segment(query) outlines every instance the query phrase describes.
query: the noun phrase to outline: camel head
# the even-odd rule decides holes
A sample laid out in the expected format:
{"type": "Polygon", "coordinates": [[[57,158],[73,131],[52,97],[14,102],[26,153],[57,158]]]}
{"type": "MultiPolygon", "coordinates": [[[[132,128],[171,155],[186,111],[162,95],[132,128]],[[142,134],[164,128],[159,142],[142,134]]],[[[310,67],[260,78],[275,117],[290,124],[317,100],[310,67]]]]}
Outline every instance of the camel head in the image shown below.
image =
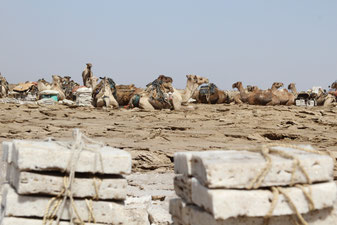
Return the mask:
{"type": "Polygon", "coordinates": [[[291,90],[295,88],[295,83],[291,83],[288,85],[288,89],[291,90]]]}
{"type": "Polygon", "coordinates": [[[335,81],[335,83],[334,81],[330,87],[333,89],[337,89],[337,81],[335,81]]]}
{"type": "Polygon", "coordinates": [[[62,77],[58,75],[52,75],[53,83],[60,83],[58,84],[62,83],[62,77]]]}
{"type": "Polygon", "coordinates": [[[278,89],[284,86],[285,85],[281,82],[274,82],[272,86],[272,90],[273,88],[278,89]]]}
{"type": "Polygon", "coordinates": [[[173,81],[174,80],[170,77],[163,75],[158,75],[160,76],[156,79],[162,81],[164,83],[172,83],[173,81]]]}
{"type": "Polygon", "coordinates": [[[243,86],[241,81],[237,81],[239,82],[234,83],[232,86],[233,89],[237,88],[238,89],[239,89],[243,86]]]}
{"type": "Polygon", "coordinates": [[[209,82],[208,78],[206,78],[196,75],[186,75],[186,76],[188,80],[189,81],[190,81],[199,85],[201,85],[205,83],[209,83],[209,82]]]}
{"type": "Polygon", "coordinates": [[[86,65],[88,69],[91,69],[92,65],[91,63],[87,63],[86,65]]]}

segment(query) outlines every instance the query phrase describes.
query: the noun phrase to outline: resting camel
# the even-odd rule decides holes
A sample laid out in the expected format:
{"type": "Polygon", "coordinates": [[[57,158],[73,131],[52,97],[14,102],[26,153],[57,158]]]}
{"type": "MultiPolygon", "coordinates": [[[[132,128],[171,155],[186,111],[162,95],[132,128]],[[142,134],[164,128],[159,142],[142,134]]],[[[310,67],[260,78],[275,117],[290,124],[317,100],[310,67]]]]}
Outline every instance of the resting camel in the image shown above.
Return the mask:
{"type": "Polygon", "coordinates": [[[332,105],[333,102],[336,102],[336,98],[334,94],[333,96],[333,93],[328,93],[324,92],[320,87],[318,94],[316,96],[316,101],[318,106],[322,106],[326,107],[332,105]]]}
{"type": "Polygon", "coordinates": [[[148,84],[145,90],[140,92],[141,93],[136,94],[131,98],[130,103],[129,102],[130,107],[137,107],[150,110],[153,109],[171,109],[173,108],[172,101],[172,94],[174,90],[172,86],[173,79],[164,75],[160,75],[159,77],[152,82],[148,84]]]}
{"type": "Polygon", "coordinates": [[[116,85],[117,97],[117,101],[120,106],[124,106],[128,105],[132,97],[136,94],[142,93],[143,89],[135,87],[134,84],[130,84],[132,85],[116,85]]]}
{"type": "Polygon", "coordinates": [[[65,95],[62,89],[62,82],[63,78],[58,75],[54,75],[53,76],[52,75],[53,81],[51,85],[51,89],[49,90],[54,90],[59,92],[58,96],[58,100],[63,100],[65,99],[65,95]]]}
{"type": "Polygon", "coordinates": [[[70,76],[64,76],[66,77],[62,78],[62,89],[65,95],[65,98],[69,100],[74,100],[75,96],[74,96],[72,91],[74,88],[75,87],[79,87],[80,85],[73,80],[72,81],[70,76]]]}
{"type": "Polygon", "coordinates": [[[89,88],[95,89],[96,86],[98,81],[98,78],[94,76],[92,70],[91,71],[92,65],[91,63],[87,63],[86,66],[87,66],[86,68],[82,73],[82,77],[84,86],[85,86],[89,88]]]}
{"type": "Polygon", "coordinates": [[[2,76],[0,72],[0,98],[7,97],[8,95],[9,89],[9,85],[6,79],[4,79],[6,78],[2,76]]]}
{"type": "Polygon", "coordinates": [[[115,92],[115,87],[112,87],[114,83],[112,79],[104,77],[105,78],[101,78],[101,80],[99,84],[97,85],[93,91],[93,98],[94,106],[97,107],[102,107],[104,106],[108,108],[117,108],[120,106],[119,105],[114,96],[113,92],[115,92]]]}
{"type": "Polygon", "coordinates": [[[53,82],[50,84],[43,79],[38,80],[37,84],[39,93],[40,92],[46,90],[54,90],[59,92],[58,97],[59,100],[63,100],[65,99],[65,95],[63,91],[62,85],[63,81],[63,79],[61,76],[57,75],[53,75],[52,78],[53,78],[53,82]]]}
{"type": "Polygon", "coordinates": [[[226,91],[219,90],[215,84],[211,83],[210,84],[203,86],[198,90],[195,91],[192,98],[196,99],[197,103],[214,104],[230,103],[229,102],[228,95],[224,92],[226,91]]]}
{"type": "MultiPolygon", "coordinates": [[[[193,94],[197,89],[200,85],[204,84],[209,82],[208,79],[200,76],[194,75],[186,75],[187,79],[186,89],[182,90],[178,90],[172,87],[171,89],[170,84],[170,82],[169,82],[165,84],[166,91],[167,90],[173,89],[173,93],[168,92],[163,96],[167,99],[165,100],[171,107],[169,108],[176,110],[180,110],[182,105],[186,105],[193,94]]],[[[149,92],[145,91],[144,91],[138,95],[139,101],[139,108],[146,109],[146,110],[163,109],[163,104],[154,104],[159,102],[157,101],[153,101],[153,97],[149,92]]],[[[136,95],[133,99],[137,97],[136,95]]]]}
{"type": "Polygon", "coordinates": [[[251,105],[279,105],[280,103],[280,101],[277,96],[273,94],[271,90],[267,90],[265,91],[259,90],[252,92],[247,92],[243,87],[242,82],[237,82],[232,85],[233,88],[237,88],[240,92],[240,99],[241,103],[247,103],[251,105]]]}
{"type": "Polygon", "coordinates": [[[285,85],[281,82],[274,82],[271,88],[271,92],[275,95],[277,96],[280,101],[280,105],[288,105],[286,106],[294,105],[296,97],[295,98],[294,94],[290,93],[285,89],[280,90],[278,89],[282,87],[285,85]]]}
{"type": "Polygon", "coordinates": [[[296,97],[297,99],[298,94],[295,83],[290,83],[288,86],[288,91],[289,89],[294,96],[296,100],[296,97]]]}

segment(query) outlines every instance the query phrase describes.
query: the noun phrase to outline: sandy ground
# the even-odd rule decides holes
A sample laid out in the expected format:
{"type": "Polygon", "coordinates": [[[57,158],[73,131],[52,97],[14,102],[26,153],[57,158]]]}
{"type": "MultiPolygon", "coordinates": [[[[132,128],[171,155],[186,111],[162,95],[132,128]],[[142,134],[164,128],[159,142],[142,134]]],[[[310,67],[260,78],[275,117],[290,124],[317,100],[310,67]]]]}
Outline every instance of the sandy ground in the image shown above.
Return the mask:
{"type": "Polygon", "coordinates": [[[337,153],[337,107],[325,108],[319,107],[309,108],[281,106],[274,107],[241,105],[192,105],[195,110],[173,111],[143,111],[138,109],[128,110],[124,109],[114,110],[82,108],[70,108],[62,105],[50,106],[0,104],[0,141],[15,139],[44,139],[52,137],[58,140],[72,140],[72,129],[78,128],[90,138],[104,142],[110,146],[124,149],[132,154],[133,162],[133,173],[127,177],[129,185],[128,189],[129,203],[130,207],[147,207],[151,224],[162,225],[169,225],[171,220],[168,210],[169,199],[175,196],[173,188],[173,157],[175,152],[183,151],[204,150],[227,149],[254,146],[267,143],[310,144],[322,151],[329,150],[337,153]]]}
{"type": "Polygon", "coordinates": [[[15,139],[42,139],[53,137],[58,140],[70,140],[72,136],[72,130],[77,127],[88,136],[96,140],[102,141],[111,146],[123,149],[131,153],[133,158],[133,171],[142,172],[151,171],[164,172],[173,169],[173,156],[176,151],[211,150],[237,147],[241,145],[254,145],[273,142],[277,143],[306,144],[311,144],[319,150],[337,150],[337,108],[327,108],[319,107],[309,108],[281,106],[274,107],[241,105],[192,105],[196,110],[174,111],[156,111],[150,112],[139,110],[112,110],[81,108],[70,108],[62,105],[50,106],[0,104],[0,141],[15,139]]]}

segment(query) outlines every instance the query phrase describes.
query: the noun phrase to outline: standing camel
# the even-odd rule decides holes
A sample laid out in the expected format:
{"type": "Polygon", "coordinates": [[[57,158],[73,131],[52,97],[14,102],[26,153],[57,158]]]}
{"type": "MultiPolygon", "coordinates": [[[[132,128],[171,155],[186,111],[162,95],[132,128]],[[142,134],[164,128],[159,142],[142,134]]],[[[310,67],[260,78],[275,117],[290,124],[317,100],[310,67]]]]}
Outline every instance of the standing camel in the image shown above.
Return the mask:
{"type": "Polygon", "coordinates": [[[0,72],[0,98],[7,97],[9,92],[9,86],[7,80],[6,81],[5,77],[2,76],[0,72]]]}
{"type": "Polygon", "coordinates": [[[98,81],[98,78],[94,76],[92,70],[91,71],[92,65],[91,63],[87,63],[86,65],[86,69],[82,72],[82,77],[84,86],[88,87],[89,88],[95,89],[96,86],[98,81]]]}

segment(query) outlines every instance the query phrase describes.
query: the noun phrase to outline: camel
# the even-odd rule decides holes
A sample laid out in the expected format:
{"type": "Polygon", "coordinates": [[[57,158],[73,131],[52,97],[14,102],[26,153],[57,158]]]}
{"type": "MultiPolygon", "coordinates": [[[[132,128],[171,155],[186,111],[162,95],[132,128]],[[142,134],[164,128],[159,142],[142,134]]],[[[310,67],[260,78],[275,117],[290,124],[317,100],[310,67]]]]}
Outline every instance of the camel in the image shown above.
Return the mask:
{"type": "Polygon", "coordinates": [[[173,93],[169,92],[164,92],[164,95],[160,97],[163,101],[154,101],[154,99],[149,92],[145,91],[134,97],[132,100],[133,102],[137,97],[139,102],[138,106],[143,109],[150,110],[167,108],[168,105],[170,109],[180,110],[183,105],[187,105],[189,100],[200,85],[204,84],[209,82],[207,78],[195,75],[186,75],[187,79],[186,88],[183,90],[178,90],[170,86],[170,82],[165,83],[164,90],[173,90],[173,93]]]}
{"type": "Polygon", "coordinates": [[[65,98],[69,100],[74,100],[75,96],[74,96],[72,91],[74,88],[75,87],[79,87],[80,85],[73,80],[72,81],[70,76],[64,76],[66,77],[62,78],[62,89],[65,95],[65,98]]]}
{"type": "Polygon", "coordinates": [[[296,88],[296,84],[294,83],[290,83],[288,86],[288,91],[289,89],[294,96],[296,100],[296,97],[297,99],[298,93],[296,88]]]}
{"type": "Polygon", "coordinates": [[[198,90],[196,90],[192,97],[192,98],[196,99],[197,103],[216,104],[229,103],[228,96],[225,91],[219,90],[215,84],[211,83],[210,84],[203,86],[198,90]]]}
{"type": "Polygon", "coordinates": [[[172,101],[172,94],[174,90],[172,86],[173,79],[164,75],[160,75],[159,77],[152,82],[148,84],[147,85],[145,90],[140,92],[138,94],[134,94],[129,103],[130,108],[131,107],[137,107],[150,110],[155,109],[171,109],[173,108],[172,101]]]}
{"type": "Polygon", "coordinates": [[[326,92],[321,88],[319,88],[318,91],[318,93],[314,93],[312,94],[316,100],[318,106],[322,106],[326,107],[332,105],[333,102],[336,102],[336,98],[334,94],[331,92],[328,93],[326,92]]]}
{"type": "Polygon", "coordinates": [[[61,76],[57,75],[53,75],[52,78],[53,78],[53,82],[52,82],[50,90],[54,90],[59,92],[58,96],[58,100],[63,100],[65,99],[65,95],[62,88],[62,84],[63,78],[61,76]]]}
{"type": "Polygon", "coordinates": [[[128,105],[132,97],[136,94],[142,93],[143,89],[135,87],[134,84],[130,84],[132,85],[116,85],[117,97],[117,101],[120,106],[124,106],[128,105]]]}
{"type": "Polygon", "coordinates": [[[39,92],[46,90],[50,90],[51,88],[51,84],[43,79],[39,79],[37,82],[39,92]]]}
{"type": "Polygon", "coordinates": [[[87,66],[85,70],[82,73],[83,85],[89,88],[95,89],[96,86],[98,81],[98,78],[94,76],[92,70],[91,71],[92,65],[91,63],[87,63],[86,66],[87,66]]]}
{"type": "Polygon", "coordinates": [[[279,105],[280,103],[280,101],[277,96],[273,94],[271,90],[261,91],[263,90],[257,90],[253,92],[247,92],[243,87],[242,82],[237,82],[232,85],[233,88],[237,88],[240,92],[240,99],[239,103],[247,103],[251,105],[279,105]]]}
{"type": "Polygon", "coordinates": [[[9,92],[9,85],[6,79],[4,79],[6,78],[2,76],[0,72],[0,98],[7,97],[9,92]]]}
{"type": "Polygon", "coordinates": [[[65,99],[65,95],[62,87],[63,79],[61,76],[57,75],[53,75],[52,78],[53,78],[53,82],[50,84],[43,79],[39,79],[37,83],[39,93],[40,92],[46,90],[54,90],[59,92],[58,97],[59,100],[63,100],[65,99]]]}
{"type": "Polygon", "coordinates": [[[288,105],[286,106],[294,105],[296,97],[295,98],[294,94],[288,92],[288,90],[284,89],[280,90],[278,89],[282,87],[285,85],[281,82],[274,82],[270,90],[271,90],[272,93],[277,96],[280,101],[280,105],[288,105]]]}
{"type": "Polygon", "coordinates": [[[119,105],[114,96],[113,93],[115,91],[115,87],[116,86],[112,87],[114,83],[112,79],[104,77],[105,78],[101,78],[101,82],[97,85],[93,91],[93,96],[94,106],[97,107],[102,107],[104,106],[108,108],[117,108],[120,106],[119,105]]]}

